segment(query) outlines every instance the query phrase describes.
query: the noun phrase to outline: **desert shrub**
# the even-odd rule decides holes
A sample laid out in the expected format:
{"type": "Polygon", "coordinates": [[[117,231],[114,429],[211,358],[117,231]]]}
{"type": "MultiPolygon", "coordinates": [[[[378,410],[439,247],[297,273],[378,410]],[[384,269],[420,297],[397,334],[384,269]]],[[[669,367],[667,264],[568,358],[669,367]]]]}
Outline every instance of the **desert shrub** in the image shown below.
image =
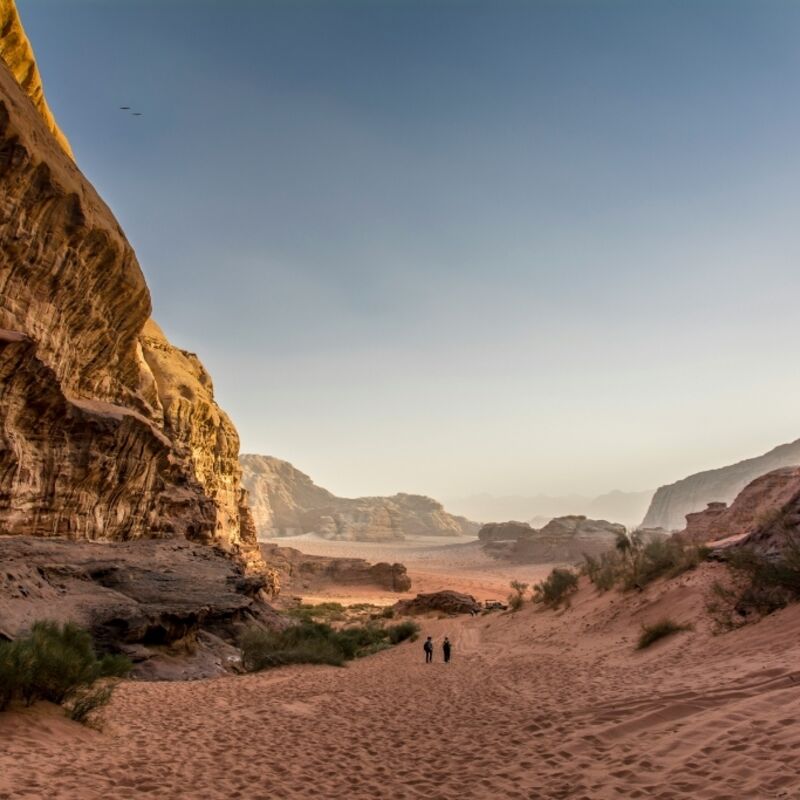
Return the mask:
{"type": "MultiPolygon", "coordinates": [[[[29,633],[12,642],[0,643],[0,711],[16,697],[29,704],[41,699],[62,704],[90,692],[96,684],[104,679],[122,677],[130,671],[131,663],[126,657],[115,655],[97,656],[91,635],[76,624],[41,621],[33,624],[29,633]]],[[[113,688],[108,684],[107,703],[113,688]]]]}
{"type": "Polygon", "coordinates": [[[779,555],[768,557],[748,548],[731,548],[726,553],[726,562],[730,572],[730,581],[728,586],[718,582],[712,588],[712,597],[706,607],[720,629],[730,629],[760,618],[784,607],[793,602],[800,600],[800,543],[794,535],[787,532],[784,549],[779,555]]]}
{"type": "Polygon", "coordinates": [[[402,622],[385,628],[375,623],[348,626],[337,630],[326,623],[303,621],[280,631],[271,631],[256,627],[247,628],[241,636],[239,644],[242,651],[242,665],[248,671],[256,671],[279,666],[304,663],[340,666],[349,660],[372,654],[405,640],[416,636],[420,627],[413,621],[402,622]]]}
{"type": "Polygon", "coordinates": [[[570,595],[577,591],[579,575],[571,570],[562,568],[554,568],[546,580],[535,585],[533,600],[550,608],[557,608],[563,603],[569,604],[570,595]]]}
{"type": "Polygon", "coordinates": [[[606,591],[618,586],[623,590],[640,589],[658,578],[676,576],[695,567],[708,557],[708,552],[706,548],[683,544],[674,539],[652,539],[646,542],[637,531],[630,537],[624,534],[618,534],[616,548],[603,553],[597,558],[585,555],[582,570],[600,591],[606,591]]]}
{"type": "Polygon", "coordinates": [[[390,619],[394,618],[395,614],[394,608],[390,606],[386,606],[388,607],[384,607],[380,613],[380,617],[384,619],[390,619]]]}
{"type": "Polygon", "coordinates": [[[663,619],[651,625],[644,625],[640,634],[636,649],[641,650],[647,648],[659,640],[678,632],[686,631],[691,629],[691,625],[681,625],[669,619],[663,619]]]}
{"type": "Polygon", "coordinates": [[[106,684],[93,688],[85,689],[77,694],[67,707],[68,716],[73,720],[83,724],[89,724],[93,721],[96,711],[109,703],[113,695],[113,685],[106,684]]]}
{"type": "Polygon", "coordinates": [[[247,628],[240,637],[240,647],[242,651],[242,665],[248,671],[258,671],[269,668],[300,663],[323,664],[341,666],[346,659],[345,650],[335,641],[331,627],[321,623],[305,621],[281,631],[272,631],[254,627],[247,628]]]}
{"type": "Polygon", "coordinates": [[[392,644],[397,644],[408,639],[415,639],[419,632],[420,628],[416,622],[408,620],[390,626],[386,629],[389,639],[392,644]]]}
{"type": "Polygon", "coordinates": [[[335,602],[324,602],[317,604],[301,604],[287,611],[288,615],[298,620],[307,622],[322,621],[326,622],[343,621],[346,617],[346,609],[341,603],[335,602]]]}
{"type": "Polygon", "coordinates": [[[516,580],[510,582],[510,588],[512,589],[512,593],[508,596],[508,604],[511,610],[515,612],[521,609],[524,604],[524,596],[529,587],[528,583],[521,582],[516,580]]]}

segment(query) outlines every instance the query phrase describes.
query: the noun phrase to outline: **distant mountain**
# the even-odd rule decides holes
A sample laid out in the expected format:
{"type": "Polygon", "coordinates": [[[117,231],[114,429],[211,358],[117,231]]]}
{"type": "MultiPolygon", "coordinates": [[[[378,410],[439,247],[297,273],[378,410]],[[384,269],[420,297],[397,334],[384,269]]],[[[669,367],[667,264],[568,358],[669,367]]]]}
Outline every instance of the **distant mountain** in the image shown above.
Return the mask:
{"type": "Polygon", "coordinates": [[[359,541],[392,541],[425,536],[477,536],[479,525],[446,512],[441,504],[429,497],[401,493],[388,497],[341,498],[318,486],[306,475],[287,462],[270,456],[243,454],[239,457],[242,468],[242,482],[249,495],[249,504],[260,539],[311,533],[316,533],[326,538],[359,541]]]}
{"type": "Polygon", "coordinates": [[[487,494],[480,494],[447,502],[450,507],[469,518],[489,522],[511,519],[526,520],[536,527],[541,527],[553,518],[571,515],[582,515],[590,518],[611,520],[632,528],[638,525],[646,511],[653,495],[653,491],[625,492],[616,490],[596,497],[588,497],[576,494],[561,496],[552,496],[541,494],[533,496],[514,495],[498,497],[487,494]]]}
{"type": "Polygon", "coordinates": [[[669,485],[660,487],[655,494],[642,524],[643,527],[661,527],[667,530],[679,530],[685,528],[685,515],[704,510],[710,502],[731,503],[742,490],[755,479],[775,469],[800,465],[800,439],[790,443],[781,445],[760,456],[748,459],[729,466],[697,473],[669,485]]]}

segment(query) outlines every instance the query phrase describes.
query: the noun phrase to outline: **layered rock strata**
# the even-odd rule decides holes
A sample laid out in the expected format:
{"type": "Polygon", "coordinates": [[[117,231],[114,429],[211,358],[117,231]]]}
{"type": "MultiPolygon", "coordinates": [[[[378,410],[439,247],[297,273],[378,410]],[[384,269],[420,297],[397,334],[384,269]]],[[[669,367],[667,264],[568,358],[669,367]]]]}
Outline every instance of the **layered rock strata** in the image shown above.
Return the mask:
{"type": "Polygon", "coordinates": [[[152,671],[152,662],[179,648],[181,656],[195,656],[215,638],[233,645],[242,624],[281,625],[281,621],[268,607],[263,593],[271,588],[265,575],[246,575],[241,565],[210,548],[180,540],[107,543],[77,542],[29,536],[0,536],[0,635],[11,639],[39,619],[71,620],[87,628],[103,649],[125,652],[137,662],[139,673],[152,671]]]}
{"type": "Polygon", "coordinates": [[[708,504],[714,502],[731,503],[744,488],[756,478],[776,469],[800,465],[800,440],[777,447],[761,456],[745,460],[726,467],[697,473],[667,486],[661,487],[656,491],[641,527],[661,527],[671,532],[684,529],[686,514],[704,511],[708,504]]]}
{"type": "Polygon", "coordinates": [[[752,534],[761,529],[771,529],[784,510],[800,492],[800,468],[788,467],[769,472],[753,481],[742,490],[730,506],[721,502],[710,503],[706,510],[686,515],[686,528],[678,534],[681,539],[693,543],[702,544],[728,538],[752,534]]]}
{"type": "Polygon", "coordinates": [[[479,533],[479,538],[483,541],[486,552],[497,557],[506,558],[519,563],[569,563],[580,561],[585,555],[596,556],[613,548],[619,535],[625,533],[625,526],[603,520],[590,520],[580,514],[554,518],[541,529],[535,529],[524,523],[494,523],[484,526],[479,533]]]}
{"type": "Polygon", "coordinates": [[[301,594],[305,592],[326,590],[331,587],[358,586],[374,587],[394,592],[407,592],[411,587],[411,580],[404,565],[400,563],[379,562],[374,564],[359,558],[342,558],[308,555],[296,549],[263,542],[261,548],[265,559],[278,573],[283,594],[301,594]]]}
{"type": "Polygon", "coordinates": [[[265,569],[240,482],[238,438],[232,424],[214,402],[212,383],[196,356],[173,347],[150,319],[150,295],[133,251],[112,214],[76,166],[45,105],[40,81],[12,2],[3,0],[0,60],[0,330],[0,532],[110,541],[177,536],[219,547],[254,570],[265,569]]]}
{"type": "Polygon", "coordinates": [[[440,503],[430,498],[418,495],[400,494],[389,497],[340,498],[313,483],[311,479],[287,462],[269,456],[244,454],[239,458],[243,468],[243,482],[247,490],[258,534],[262,539],[311,533],[330,539],[368,541],[392,541],[429,536],[459,536],[477,534],[478,525],[464,518],[448,514],[440,503]]]}

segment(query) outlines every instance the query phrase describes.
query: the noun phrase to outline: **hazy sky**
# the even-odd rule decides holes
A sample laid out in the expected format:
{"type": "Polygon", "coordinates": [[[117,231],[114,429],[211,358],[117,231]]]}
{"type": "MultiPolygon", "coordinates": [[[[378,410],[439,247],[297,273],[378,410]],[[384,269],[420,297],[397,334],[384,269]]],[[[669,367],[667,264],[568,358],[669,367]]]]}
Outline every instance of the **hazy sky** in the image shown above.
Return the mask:
{"type": "Polygon", "coordinates": [[[217,395],[238,426],[244,450],[285,457],[338,494],[420,491],[445,499],[485,491],[497,494],[644,489],[760,452],[800,436],[800,317],[800,3],[737,0],[536,2],[225,0],[16,0],[43,72],[48,99],[85,172],[112,206],[136,250],[152,291],[155,316],[174,343],[198,353],[214,377],[217,395]],[[136,119],[117,109],[122,104],[145,112],[136,119]]]}

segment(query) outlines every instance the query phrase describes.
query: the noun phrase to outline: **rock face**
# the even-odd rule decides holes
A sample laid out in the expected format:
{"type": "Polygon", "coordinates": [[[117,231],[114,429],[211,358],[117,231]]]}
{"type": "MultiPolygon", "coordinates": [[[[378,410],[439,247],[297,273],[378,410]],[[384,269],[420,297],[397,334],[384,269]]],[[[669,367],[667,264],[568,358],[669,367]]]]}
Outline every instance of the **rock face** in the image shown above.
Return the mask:
{"type": "Polygon", "coordinates": [[[513,560],[518,563],[552,563],[580,561],[584,555],[596,556],[614,547],[618,534],[625,533],[625,526],[603,520],[590,520],[580,514],[555,518],[542,528],[537,530],[523,523],[503,523],[484,526],[479,535],[487,552],[492,555],[513,560]]]}
{"type": "Polygon", "coordinates": [[[242,566],[211,548],[180,540],[115,543],[78,542],[29,536],[0,536],[0,633],[11,639],[38,619],[72,620],[87,628],[103,648],[125,652],[144,665],[178,644],[184,652],[202,649],[204,635],[234,642],[239,625],[250,621],[273,625],[279,622],[260,597],[265,589],[270,589],[266,575],[246,576],[242,566]]]}
{"type": "Polygon", "coordinates": [[[32,48],[23,28],[13,0],[0,0],[0,60],[6,64],[23,90],[31,100],[55,139],[66,154],[72,157],[72,150],[66,137],[58,127],[46,101],[43,86],[32,48]]]}
{"type": "Polygon", "coordinates": [[[408,600],[402,600],[395,604],[394,609],[399,615],[413,615],[436,612],[450,614],[479,613],[482,609],[481,604],[472,596],[449,590],[444,590],[433,593],[425,594],[418,594],[415,598],[408,600]]]}
{"type": "Polygon", "coordinates": [[[177,536],[221,548],[255,570],[265,569],[240,482],[237,432],[214,401],[212,383],[196,356],[171,346],[150,318],[150,296],[134,253],[114,217],[73,162],[48,113],[29,46],[25,42],[12,1],[2,0],[3,21],[0,69],[0,395],[0,532],[110,541],[177,536]]]}
{"type": "Polygon", "coordinates": [[[688,514],[686,518],[686,528],[679,535],[683,540],[700,544],[730,537],[753,533],[763,527],[769,528],[795,496],[800,494],[800,468],[789,467],[771,471],[748,484],[738,495],[730,507],[721,502],[711,503],[705,511],[688,514]]]}
{"type": "Polygon", "coordinates": [[[239,458],[243,469],[243,483],[247,490],[258,534],[262,539],[313,532],[330,539],[368,541],[395,541],[410,537],[476,535],[478,524],[448,514],[440,503],[424,496],[400,494],[389,497],[340,498],[313,483],[311,479],[287,462],[268,456],[244,454],[239,458]]]}
{"type": "Polygon", "coordinates": [[[656,492],[643,522],[642,527],[661,527],[672,531],[683,530],[686,515],[704,510],[710,502],[731,503],[748,484],[758,477],[778,468],[800,465],[800,440],[777,447],[762,456],[745,460],[733,465],[692,475],[673,484],[659,488],[656,492]]]}
{"type": "Polygon", "coordinates": [[[262,543],[261,548],[266,561],[278,572],[283,593],[298,594],[325,589],[331,586],[369,586],[396,592],[407,592],[411,587],[411,581],[403,564],[381,562],[374,565],[360,558],[339,558],[307,555],[294,548],[279,546],[275,544],[262,543]]]}

